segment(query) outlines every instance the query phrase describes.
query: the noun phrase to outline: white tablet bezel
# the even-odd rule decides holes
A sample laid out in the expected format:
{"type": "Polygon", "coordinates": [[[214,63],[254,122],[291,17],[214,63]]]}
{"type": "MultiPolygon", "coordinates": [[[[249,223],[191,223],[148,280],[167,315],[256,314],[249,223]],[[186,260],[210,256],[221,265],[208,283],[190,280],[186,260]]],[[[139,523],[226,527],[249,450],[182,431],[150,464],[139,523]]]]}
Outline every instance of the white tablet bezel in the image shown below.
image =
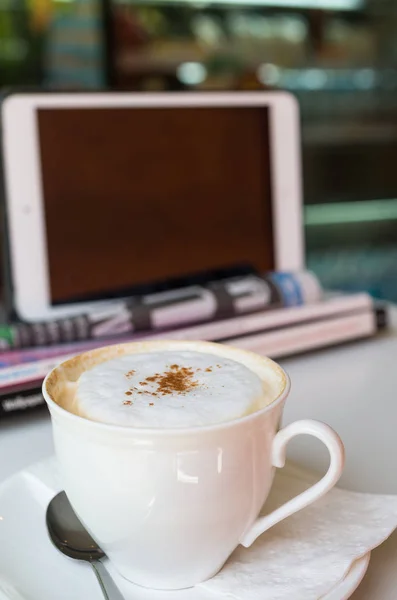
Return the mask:
{"type": "Polygon", "coordinates": [[[304,265],[304,245],[303,241],[300,131],[299,108],[293,96],[283,92],[249,92],[245,93],[225,92],[221,93],[191,93],[153,94],[131,93],[65,94],[14,94],[4,99],[2,107],[4,181],[8,226],[10,265],[14,307],[19,317],[28,321],[44,320],[69,316],[92,308],[93,304],[74,304],[58,306],[51,305],[44,211],[42,196],[39,143],[36,113],[39,108],[104,108],[109,107],[131,108],[235,106],[261,106],[269,108],[270,133],[272,198],[275,268],[279,270],[301,270],[304,265]]]}

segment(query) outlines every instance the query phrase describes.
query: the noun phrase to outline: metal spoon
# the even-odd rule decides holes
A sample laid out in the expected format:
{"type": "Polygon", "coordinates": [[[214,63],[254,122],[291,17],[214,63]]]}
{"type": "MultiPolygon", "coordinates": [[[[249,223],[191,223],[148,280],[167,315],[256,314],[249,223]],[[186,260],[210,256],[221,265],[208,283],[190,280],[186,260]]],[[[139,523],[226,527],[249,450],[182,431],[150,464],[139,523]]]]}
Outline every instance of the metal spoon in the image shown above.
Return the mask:
{"type": "Polygon", "coordinates": [[[103,593],[105,600],[125,600],[103,565],[100,561],[105,555],[83,526],[74,511],[64,491],[60,493],[53,498],[48,506],[46,516],[46,522],[50,538],[56,548],[69,557],[80,560],[86,561],[90,563],[94,571],[103,593]]]}

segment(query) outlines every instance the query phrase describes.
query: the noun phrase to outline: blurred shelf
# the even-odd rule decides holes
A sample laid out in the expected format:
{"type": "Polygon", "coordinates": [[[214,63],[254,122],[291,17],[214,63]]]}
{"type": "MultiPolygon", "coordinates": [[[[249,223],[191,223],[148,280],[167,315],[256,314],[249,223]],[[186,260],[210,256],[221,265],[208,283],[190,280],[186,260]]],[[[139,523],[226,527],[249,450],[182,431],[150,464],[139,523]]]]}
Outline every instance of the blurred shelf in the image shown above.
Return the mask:
{"type": "Polygon", "coordinates": [[[125,52],[117,57],[117,68],[121,73],[126,74],[154,73],[159,74],[175,73],[176,69],[183,63],[190,62],[201,62],[207,59],[202,50],[189,44],[179,49],[174,49],[173,51],[165,52],[161,49],[151,48],[145,51],[140,50],[125,52]]]}
{"type": "Polygon", "coordinates": [[[345,123],[335,122],[328,124],[309,124],[303,127],[303,132],[302,136],[304,143],[308,145],[325,146],[345,144],[350,144],[354,145],[362,143],[379,144],[395,143],[397,138],[397,124],[384,123],[363,125],[361,124],[355,124],[350,122],[345,123]]]}
{"type": "Polygon", "coordinates": [[[375,91],[395,92],[397,88],[397,69],[391,67],[382,69],[368,68],[352,68],[348,69],[340,68],[300,68],[290,69],[275,65],[263,63],[259,68],[258,75],[264,84],[277,86],[298,92],[310,92],[333,93],[354,92],[369,93],[375,91]]]}
{"type": "MultiPolygon", "coordinates": [[[[212,5],[238,5],[244,7],[256,6],[259,7],[280,8],[312,10],[328,10],[336,12],[341,11],[354,11],[362,9],[365,5],[364,0],[215,0],[211,1],[205,0],[146,0],[145,5],[156,4],[156,5],[163,4],[184,4],[191,5],[196,7],[212,5]]],[[[122,0],[119,4],[136,4],[135,0],[122,0]]]]}
{"type": "Polygon", "coordinates": [[[352,223],[372,223],[397,221],[397,199],[364,201],[324,204],[305,206],[304,222],[307,227],[340,225],[352,223]]]}

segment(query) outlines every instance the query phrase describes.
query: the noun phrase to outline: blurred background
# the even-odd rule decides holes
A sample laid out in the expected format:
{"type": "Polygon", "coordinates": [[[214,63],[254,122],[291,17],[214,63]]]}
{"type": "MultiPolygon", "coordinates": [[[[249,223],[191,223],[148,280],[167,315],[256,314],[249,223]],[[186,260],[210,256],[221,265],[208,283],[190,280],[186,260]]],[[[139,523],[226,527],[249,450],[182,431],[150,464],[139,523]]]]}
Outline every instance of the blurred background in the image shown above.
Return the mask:
{"type": "Polygon", "coordinates": [[[287,89],[297,96],[301,105],[307,263],[319,276],[325,287],[349,290],[366,290],[378,297],[397,301],[397,0],[229,0],[214,2],[196,0],[135,2],[131,0],[0,0],[0,88],[16,86],[29,89],[93,90],[107,88],[136,91],[195,90],[246,90],[287,89]]]}

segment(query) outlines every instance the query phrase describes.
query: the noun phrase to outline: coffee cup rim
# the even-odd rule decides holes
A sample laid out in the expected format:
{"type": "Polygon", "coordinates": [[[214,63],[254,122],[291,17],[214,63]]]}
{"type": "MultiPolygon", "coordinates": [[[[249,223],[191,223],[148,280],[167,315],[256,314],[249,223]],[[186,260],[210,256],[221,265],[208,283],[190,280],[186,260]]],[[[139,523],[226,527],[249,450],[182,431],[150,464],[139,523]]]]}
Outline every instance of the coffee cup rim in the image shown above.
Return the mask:
{"type": "MultiPolygon", "coordinates": [[[[288,397],[291,387],[291,381],[289,375],[278,363],[267,357],[245,350],[231,346],[226,346],[232,351],[252,356],[274,366],[277,371],[281,373],[284,385],[278,395],[268,404],[259,410],[239,418],[213,424],[184,427],[136,427],[129,425],[119,425],[105,423],[89,419],[71,412],[64,408],[54,400],[47,388],[48,384],[58,370],[88,354],[92,355],[99,354],[105,347],[82,353],[58,364],[48,373],[43,382],[42,389],[43,395],[51,414],[57,415],[71,424],[82,425],[96,431],[124,434],[132,432],[136,435],[149,435],[159,437],[173,435],[183,435],[203,433],[209,433],[213,431],[228,429],[244,423],[248,423],[267,413],[269,413],[282,403],[288,397]]],[[[177,344],[184,348],[193,347],[199,342],[191,341],[168,340],[169,341],[153,341],[149,345],[158,347],[165,347],[169,344],[177,344]]],[[[221,345],[200,341],[199,345],[209,348],[221,345]]],[[[130,346],[133,342],[123,344],[106,347],[113,348],[130,346]]]]}

